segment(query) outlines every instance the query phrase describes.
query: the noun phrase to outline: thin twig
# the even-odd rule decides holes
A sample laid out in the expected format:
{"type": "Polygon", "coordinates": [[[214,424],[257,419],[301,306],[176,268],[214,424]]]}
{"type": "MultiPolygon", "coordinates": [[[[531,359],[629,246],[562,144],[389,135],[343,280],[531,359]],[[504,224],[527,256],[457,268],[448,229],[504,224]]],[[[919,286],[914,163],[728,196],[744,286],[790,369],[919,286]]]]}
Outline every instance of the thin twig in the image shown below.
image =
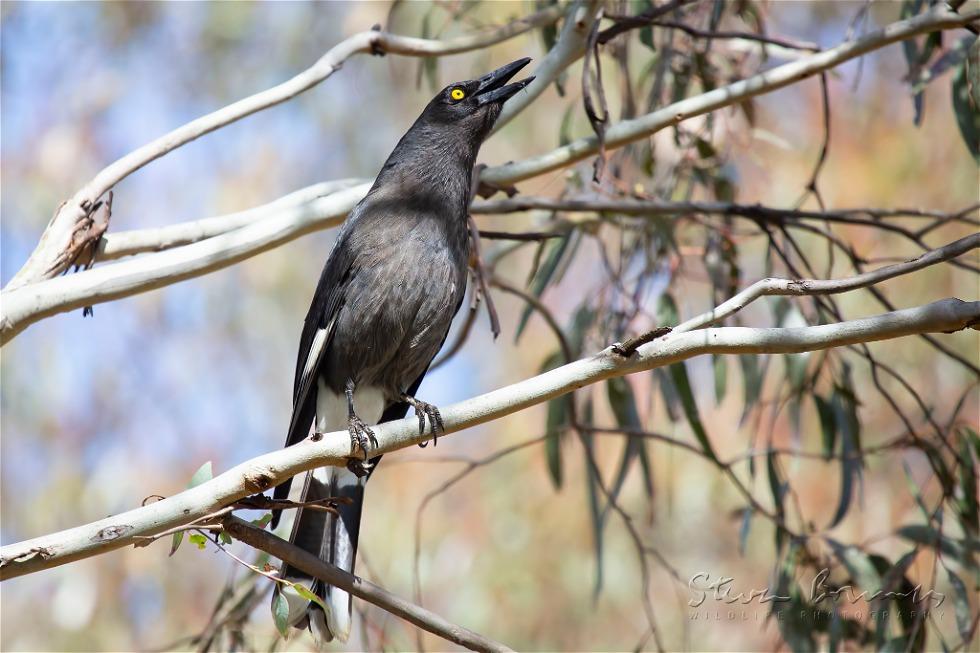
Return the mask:
{"type": "Polygon", "coordinates": [[[511,651],[508,647],[463,627],[449,622],[434,613],[390,593],[381,587],[324,562],[314,555],[273,534],[234,517],[226,517],[223,523],[227,534],[255,548],[265,551],[293,567],[330,585],[341,589],[446,640],[475,651],[511,651]]]}

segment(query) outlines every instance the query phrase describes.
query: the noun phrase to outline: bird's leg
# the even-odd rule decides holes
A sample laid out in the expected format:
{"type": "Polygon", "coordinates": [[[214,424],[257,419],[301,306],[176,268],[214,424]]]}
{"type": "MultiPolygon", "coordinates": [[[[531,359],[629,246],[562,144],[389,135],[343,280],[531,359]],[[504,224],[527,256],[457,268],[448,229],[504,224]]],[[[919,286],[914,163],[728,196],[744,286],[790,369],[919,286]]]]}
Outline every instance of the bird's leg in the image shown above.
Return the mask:
{"type": "Polygon", "coordinates": [[[354,455],[359,447],[362,452],[364,461],[368,461],[368,448],[369,444],[378,445],[378,442],[373,431],[356,415],[354,408],[353,396],[355,384],[352,380],[348,380],[345,389],[348,407],[348,428],[351,439],[352,451],[354,455]]]}
{"type": "MultiPolygon", "coordinates": [[[[431,428],[434,447],[437,442],[438,435],[445,430],[441,415],[437,407],[431,404],[422,401],[416,398],[403,393],[400,398],[413,407],[419,422],[419,432],[422,436],[425,432],[425,423],[427,418],[431,428]]],[[[418,445],[424,448],[428,442],[422,442],[418,445]]]]}

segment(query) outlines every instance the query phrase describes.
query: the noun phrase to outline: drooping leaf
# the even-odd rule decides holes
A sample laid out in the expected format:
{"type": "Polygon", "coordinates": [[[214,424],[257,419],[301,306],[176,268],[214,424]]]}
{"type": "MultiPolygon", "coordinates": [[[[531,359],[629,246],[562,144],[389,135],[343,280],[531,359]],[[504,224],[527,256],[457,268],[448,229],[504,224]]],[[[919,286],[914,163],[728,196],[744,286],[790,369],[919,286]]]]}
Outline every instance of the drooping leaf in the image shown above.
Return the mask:
{"type": "MultiPolygon", "coordinates": [[[[618,425],[624,428],[638,430],[642,428],[632,387],[625,377],[616,377],[607,382],[607,397],[618,425]]],[[[614,501],[617,497],[634,460],[638,458],[641,463],[645,491],[650,498],[653,494],[653,481],[647,453],[645,440],[641,437],[628,437],[619,470],[610,489],[610,495],[614,501]]]]}
{"type": "Polygon", "coordinates": [[[828,401],[818,394],[812,394],[817,410],[821,427],[823,449],[823,456],[828,461],[835,453],[837,431],[836,422],[833,411],[828,401]]]}
{"type": "Polygon", "coordinates": [[[964,553],[980,553],[980,541],[969,537],[961,539],[942,535],[933,527],[926,525],[909,525],[898,529],[897,534],[901,537],[917,543],[937,549],[946,555],[963,562],[966,557],[964,553]]]}
{"type": "Polygon", "coordinates": [[[813,620],[805,617],[813,614],[814,608],[806,603],[799,586],[793,579],[796,565],[796,545],[792,544],[789,549],[779,572],[776,596],[786,596],[790,597],[789,604],[773,602],[772,609],[775,613],[777,607],[781,608],[779,617],[777,621],[781,635],[794,653],[810,653],[816,651],[816,643],[813,636],[813,620]]]}
{"type": "MultiPolygon", "coordinates": [[[[542,41],[545,52],[550,51],[555,45],[557,38],[557,23],[552,22],[543,26],[540,30],[542,41]]],[[[557,0],[535,0],[535,11],[541,11],[557,3],[557,0]]],[[[479,3],[470,3],[475,7],[479,3]]]]}
{"type": "Polygon", "coordinates": [[[826,538],[837,557],[846,568],[851,577],[860,587],[864,591],[873,594],[881,588],[882,581],[878,571],[867,554],[856,547],[850,545],[846,546],[830,538],[826,538]]]}
{"type": "Polygon", "coordinates": [[[831,400],[836,425],[841,437],[841,491],[836,511],[828,528],[836,527],[844,518],[851,504],[857,484],[861,482],[862,469],[861,464],[860,425],[857,415],[857,403],[850,382],[848,369],[845,365],[845,375],[843,381],[835,387],[831,400]]]}
{"type": "MultiPolygon", "coordinates": [[[[596,572],[593,590],[593,599],[597,600],[603,585],[603,524],[602,511],[600,505],[600,486],[602,482],[594,455],[593,436],[586,432],[582,432],[581,437],[585,459],[587,481],[586,485],[596,559],[596,572]]],[[[586,402],[583,411],[587,423],[591,423],[592,407],[590,402],[586,402]]]]}
{"type": "Polygon", "coordinates": [[[688,376],[685,364],[681,362],[670,366],[670,375],[678,394],[688,422],[703,450],[713,461],[718,462],[717,456],[713,449],[710,439],[701,420],[688,376]]]}
{"type": "MultiPolygon", "coordinates": [[[[980,164],[980,106],[974,105],[974,99],[971,93],[968,81],[967,65],[978,65],[968,59],[958,67],[954,76],[952,87],[952,104],[957,123],[966,146],[977,163],[980,164]]],[[[971,57],[975,55],[971,49],[971,57]]]]}
{"type": "MultiPolygon", "coordinates": [[[[654,40],[653,29],[651,25],[646,25],[639,30],[639,38],[640,42],[652,51],[656,51],[654,40]]],[[[645,5],[642,9],[642,11],[651,11],[654,7],[653,3],[649,0],[645,0],[645,5]]]]}
{"type": "MultiPolygon", "coordinates": [[[[188,490],[209,480],[213,477],[212,465],[211,461],[207,461],[198,468],[192,476],[187,486],[188,490]]],[[[171,541],[171,547],[168,555],[172,557],[183,541],[184,531],[179,531],[173,534],[171,541]]]]}
{"type": "MultiPolygon", "coordinates": [[[[569,422],[571,403],[571,398],[567,395],[551,400],[548,404],[546,422],[545,454],[550,479],[556,490],[560,490],[562,485],[561,438],[569,422]]],[[[563,352],[558,350],[547,357],[539,369],[539,374],[556,368],[565,362],[563,352]]]]}
{"type": "Polygon", "coordinates": [[[721,404],[726,393],[727,383],[727,357],[720,355],[712,355],[712,363],[714,378],[714,387],[716,403],[721,404]]]}
{"type": "Polygon", "coordinates": [[[272,609],[274,621],[276,627],[282,637],[287,637],[288,625],[288,604],[286,599],[280,591],[275,591],[273,596],[272,609]]]}
{"type": "Polygon", "coordinates": [[[739,422],[739,426],[743,426],[748,416],[755,407],[761,393],[764,378],[764,374],[760,369],[758,356],[750,354],[743,354],[738,356],[739,363],[742,373],[744,406],[739,422]]]}
{"type": "Polygon", "coordinates": [[[747,538],[750,532],[751,524],[751,520],[753,513],[753,509],[747,506],[743,511],[742,520],[740,526],[738,548],[740,556],[744,557],[745,554],[747,538]]]}
{"type": "Polygon", "coordinates": [[[972,618],[969,595],[965,584],[961,578],[946,566],[946,572],[954,591],[954,608],[957,627],[964,642],[968,642],[970,638],[970,634],[972,623],[972,618]]]}
{"type": "MultiPolygon", "coordinates": [[[[531,282],[529,290],[535,297],[539,297],[551,282],[565,253],[568,249],[572,239],[569,234],[559,239],[553,239],[545,246],[547,253],[544,260],[531,282]]],[[[515,343],[518,341],[530,317],[533,308],[528,304],[522,311],[515,334],[515,343]]]]}
{"type": "Polygon", "coordinates": [[[881,578],[881,594],[871,600],[871,607],[879,616],[875,625],[875,640],[877,649],[883,649],[887,643],[889,615],[895,612],[900,618],[903,630],[910,631],[915,620],[913,615],[916,609],[915,602],[919,600],[911,583],[906,576],[906,572],[917,557],[918,549],[913,549],[892,565],[884,556],[873,554],[868,557],[881,578]],[[895,603],[897,610],[888,610],[889,600],[895,603]]]}
{"type": "Polygon", "coordinates": [[[574,104],[569,104],[564,113],[560,124],[559,135],[559,146],[564,146],[572,141],[571,130],[571,126],[574,115],[574,104]]]}
{"type": "Polygon", "coordinates": [[[196,545],[199,550],[204,550],[208,541],[206,537],[198,533],[195,533],[188,536],[188,541],[196,545]]]}
{"type": "Polygon", "coordinates": [[[546,460],[550,479],[556,490],[560,490],[562,486],[563,476],[561,452],[561,437],[568,422],[568,397],[564,396],[552,400],[548,403],[545,446],[546,460]]]}
{"type": "Polygon", "coordinates": [[[168,556],[173,556],[176,551],[179,547],[183,539],[184,531],[178,531],[173,534],[172,539],[171,547],[168,556]]]}
{"type": "Polygon", "coordinates": [[[302,583],[294,583],[292,586],[301,597],[318,605],[325,610],[328,610],[322,599],[318,596],[302,583]]]}
{"type": "Polygon", "coordinates": [[[232,537],[225,531],[221,531],[219,534],[219,538],[222,544],[227,545],[232,545],[233,541],[232,537]]]}
{"type": "Polygon", "coordinates": [[[187,487],[192,488],[212,479],[213,478],[212,465],[211,461],[207,461],[196,470],[189,482],[187,487]]]}
{"type": "Polygon", "coordinates": [[[980,537],[980,507],[977,494],[978,475],[974,459],[971,453],[970,438],[976,438],[977,433],[966,427],[961,430],[959,458],[960,458],[959,481],[961,496],[956,499],[956,511],[965,533],[974,538],[980,537]]]}
{"type": "Polygon", "coordinates": [[[667,416],[671,423],[675,423],[680,420],[680,402],[678,394],[670,375],[662,368],[654,368],[653,375],[660,388],[664,403],[667,412],[667,416]]]}
{"type": "Polygon", "coordinates": [[[971,101],[975,110],[980,110],[980,38],[975,37],[969,48],[964,64],[966,69],[967,84],[969,88],[971,101]]]}
{"type": "MultiPolygon", "coordinates": [[[[778,521],[781,522],[784,518],[785,514],[784,499],[789,485],[781,478],[775,453],[771,451],[766,455],[767,467],[767,475],[769,487],[778,521]]],[[[782,529],[776,527],[775,532],[775,544],[777,552],[781,551],[784,543],[784,533],[782,529]]]]}
{"type": "Polygon", "coordinates": [[[968,35],[960,39],[935,62],[927,68],[920,70],[918,77],[912,84],[913,93],[921,92],[927,85],[943,75],[943,74],[961,64],[967,57],[971,48],[977,40],[976,36],[968,35]]]}

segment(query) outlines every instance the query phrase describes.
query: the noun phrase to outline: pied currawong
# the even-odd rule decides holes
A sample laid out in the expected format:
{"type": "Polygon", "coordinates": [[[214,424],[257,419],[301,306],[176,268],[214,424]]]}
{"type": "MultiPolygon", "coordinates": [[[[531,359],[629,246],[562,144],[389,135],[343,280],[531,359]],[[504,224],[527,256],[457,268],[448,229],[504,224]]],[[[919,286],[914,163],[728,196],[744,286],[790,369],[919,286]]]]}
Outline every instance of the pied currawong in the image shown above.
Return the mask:
{"type": "MultiPolygon", "coordinates": [[[[326,467],[311,471],[290,493],[290,480],[276,488],[274,497],[307,502],[339,497],[338,513],[298,508],[290,541],[345,571],[353,572],[365,482],[381,457],[370,458],[374,424],[404,417],[410,405],[416,410],[423,433],[427,420],[435,437],[442,423],[437,408],[413,397],[443,341],[464,297],[469,256],[467,216],[475,158],[507,100],[534,78],[506,84],[530,60],[525,57],[478,79],[451,84],[434,97],[395,147],[365,198],[355,207],[341,229],[321,274],[302,332],[295,375],[293,406],[286,447],[301,441],[311,434],[349,429],[353,455],[347,469],[326,467]]],[[[319,646],[334,639],[347,641],[351,626],[351,596],[284,563],[280,577],[307,588],[322,599],[326,611],[290,586],[277,586],[273,605],[285,599],[289,626],[310,630],[319,646]]]]}

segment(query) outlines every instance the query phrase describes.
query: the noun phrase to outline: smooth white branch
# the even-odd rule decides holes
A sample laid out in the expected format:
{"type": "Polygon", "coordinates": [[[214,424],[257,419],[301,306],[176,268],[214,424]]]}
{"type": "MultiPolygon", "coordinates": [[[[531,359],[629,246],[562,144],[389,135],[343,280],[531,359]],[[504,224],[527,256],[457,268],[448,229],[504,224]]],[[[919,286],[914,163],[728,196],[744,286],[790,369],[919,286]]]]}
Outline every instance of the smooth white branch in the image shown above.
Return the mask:
{"type": "MultiPolygon", "coordinates": [[[[370,187],[368,182],[304,204],[285,207],[265,214],[269,217],[256,223],[253,218],[213,219],[217,223],[243,221],[246,226],[192,244],[72,275],[29,284],[9,284],[0,301],[0,345],[5,344],[27,326],[50,315],[141,293],[223,268],[318,229],[338,224],[370,187]]],[[[689,117],[700,115],[791,84],[879,48],[928,32],[961,27],[980,18],[980,10],[958,15],[939,5],[922,15],[896,23],[835,48],[775,68],[755,76],[673,104],[651,113],[610,126],[606,133],[606,147],[610,149],[627,144],[689,117]]],[[[484,169],[479,180],[504,186],[568,165],[597,152],[597,140],[593,137],[578,140],[549,153],[527,160],[484,169]]],[[[53,237],[56,219],[45,233],[38,249],[51,248],[43,243],[53,237]]],[[[417,40],[399,38],[399,42],[418,48],[417,40]]]]}
{"type": "Polygon", "coordinates": [[[25,264],[7,285],[10,290],[41,280],[55,277],[67,269],[69,263],[57,264],[59,255],[66,250],[78,223],[84,220],[94,204],[108,191],[132,173],[156,159],[206,134],[257,112],[284,102],[321,83],[342,67],[346,60],[358,54],[395,54],[407,56],[445,56],[486,48],[538,27],[556,22],[565,10],[561,5],[553,5],[531,15],[485,32],[444,40],[423,39],[396,35],[377,30],[364,31],[347,38],[332,48],[310,67],[283,83],[245,98],[183,125],[120,158],[102,170],[58,209],[42,235],[38,245],[25,264]]]}
{"type": "MultiPolygon", "coordinates": [[[[505,416],[606,379],[676,363],[703,354],[727,354],[798,353],[927,333],[949,333],[980,325],[980,303],[946,299],[927,305],[834,324],[793,328],[759,328],[727,327],[668,334],[639,347],[631,358],[623,358],[608,348],[594,355],[528,379],[441,409],[446,435],[505,416]]],[[[152,504],[82,526],[0,548],[0,580],[36,572],[136,543],[138,537],[149,536],[197,520],[249,495],[268,490],[289,477],[323,465],[345,465],[350,452],[350,438],[346,432],[334,432],[317,441],[308,439],[291,447],[267,453],[237,466],[207,482],[152,504]]],[[[429,439],[431,435],[420,436],[415,418],[408,418],[375,427],[379,446],[372,453],[390,453],[429,439]]],[[[148,494],[160,488],[147,488],[148,494]]]]}

